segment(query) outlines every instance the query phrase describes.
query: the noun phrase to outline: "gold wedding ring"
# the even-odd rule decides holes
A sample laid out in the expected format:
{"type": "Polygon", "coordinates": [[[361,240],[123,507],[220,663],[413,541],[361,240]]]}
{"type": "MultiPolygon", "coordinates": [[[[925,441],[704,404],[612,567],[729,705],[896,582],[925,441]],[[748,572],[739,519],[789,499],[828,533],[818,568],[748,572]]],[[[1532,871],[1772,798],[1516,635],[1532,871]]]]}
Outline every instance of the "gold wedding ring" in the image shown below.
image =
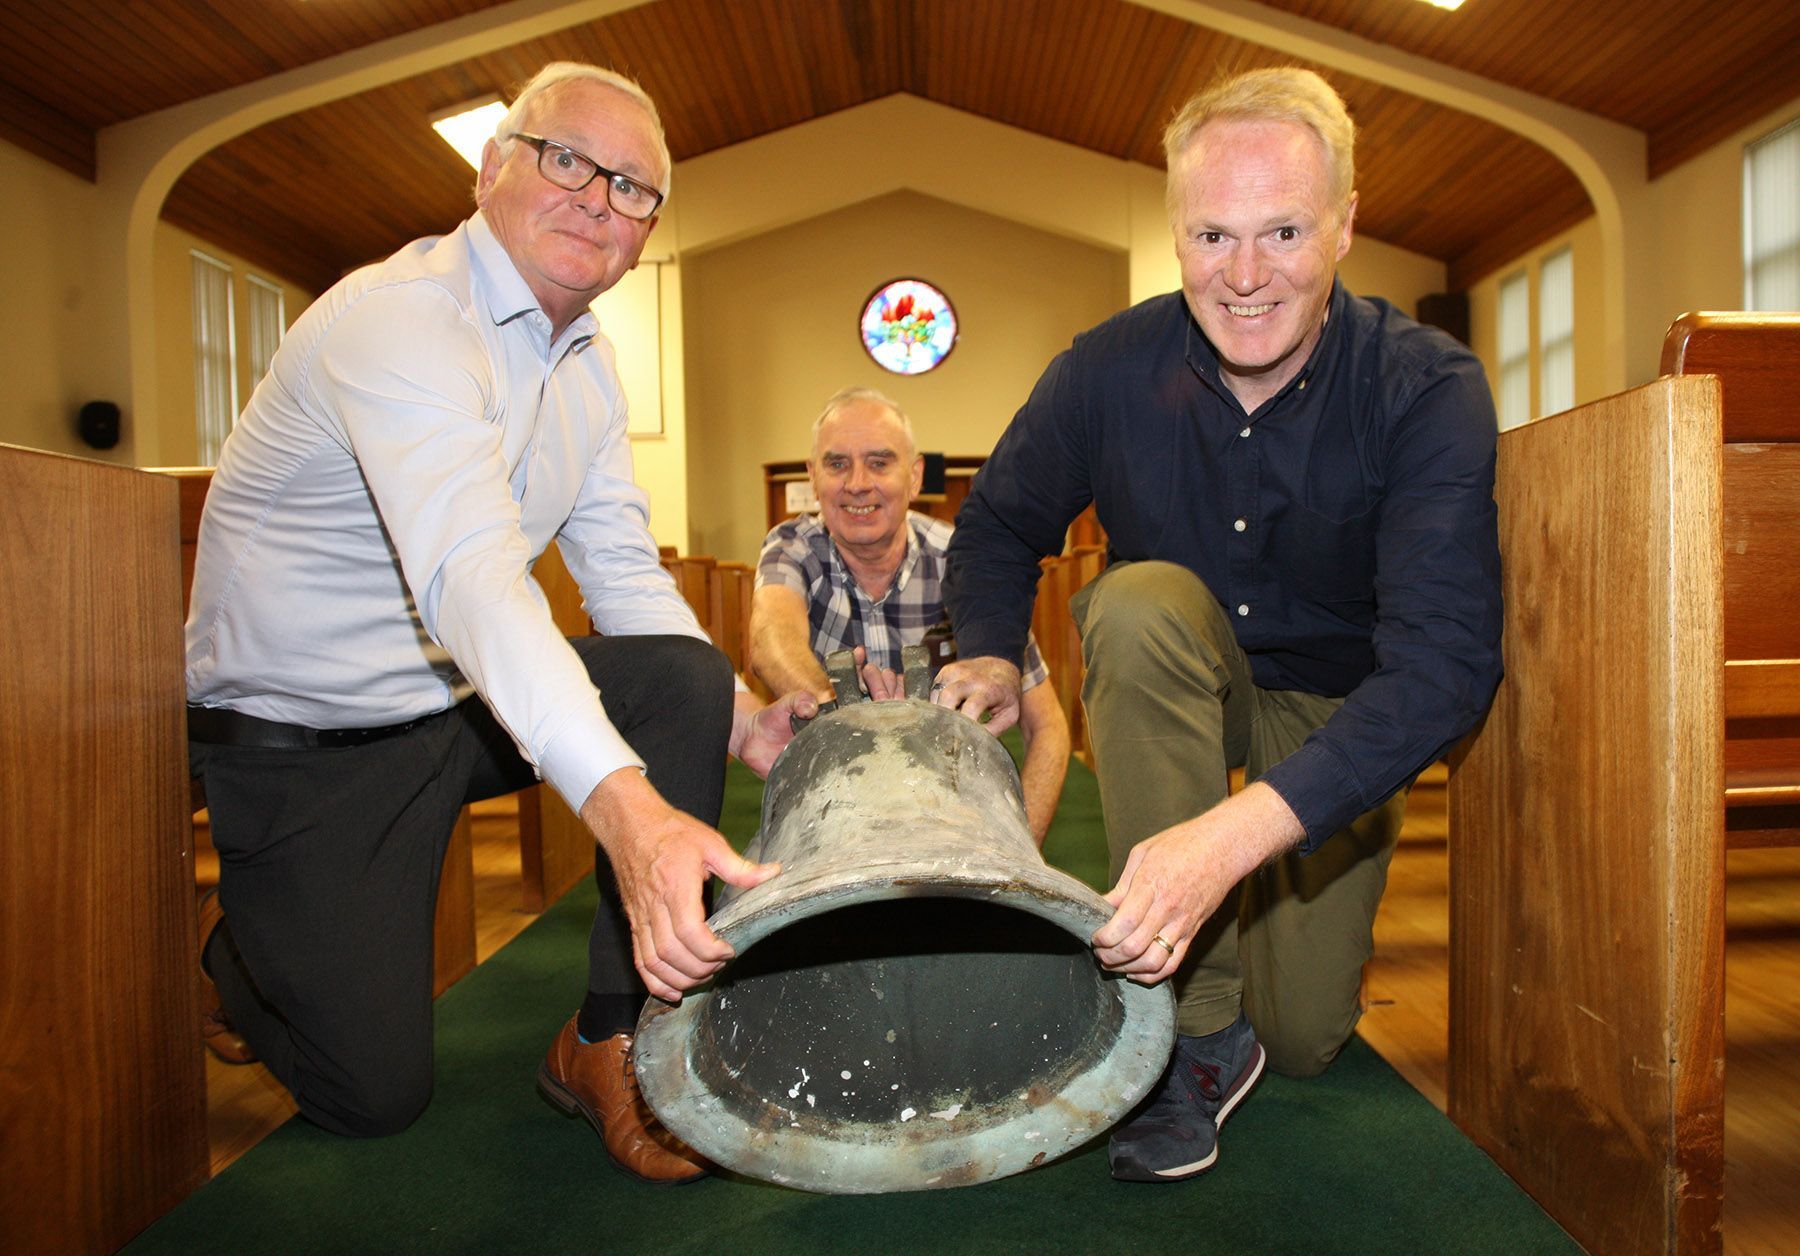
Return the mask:
{"type": "Polygon", "coordinates": [[[1171,956],[1175,953],[1176,947],[1166,939],[1159,933],[1153,936],[1152,941],[1166,949],[1171,956]]]}

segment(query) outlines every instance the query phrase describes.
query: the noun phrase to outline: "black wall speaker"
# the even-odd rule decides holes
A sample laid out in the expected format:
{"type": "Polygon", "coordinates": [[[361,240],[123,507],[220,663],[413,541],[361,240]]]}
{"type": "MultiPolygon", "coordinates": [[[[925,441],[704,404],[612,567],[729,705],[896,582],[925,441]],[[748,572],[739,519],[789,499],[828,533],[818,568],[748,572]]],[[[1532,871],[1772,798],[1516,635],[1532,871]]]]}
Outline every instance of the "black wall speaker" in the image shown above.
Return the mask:
{"type": "Polygon", "coordinates": [[[86,443],[93,448],[102,450],[114,448],[120,439],[121,413],[118,405],[110,401],[96,400],[84,404],[78,412],[77,425],[79,434],[86,443]]]}
{"type": "Polygon", "coordinates": [[[930,495],[943,496],[946,491],[945,455],[941,452],[933,453],[922,453],[923,465],[923,478],[920,492],[922,496],[930,495]]]}
{"type": "Polygon", "coordinates": [[[1468,346],[1470,338],[1470,316],[1468,295],[1466,291],[1427,294],[1420,297],[1417,306],[1416,319],[1421,323],[1438,327],[1468,346]]]}

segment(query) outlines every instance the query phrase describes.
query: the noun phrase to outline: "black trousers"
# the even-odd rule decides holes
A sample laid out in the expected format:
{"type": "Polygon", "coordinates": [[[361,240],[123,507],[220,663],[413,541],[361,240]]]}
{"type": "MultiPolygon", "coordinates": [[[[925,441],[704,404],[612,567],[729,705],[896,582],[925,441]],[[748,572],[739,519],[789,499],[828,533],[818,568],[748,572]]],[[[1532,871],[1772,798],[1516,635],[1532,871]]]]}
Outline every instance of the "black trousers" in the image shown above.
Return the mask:
{"type": "MultiPolygon", "coordinates": [[[[231,1019],[310,1120],[334,1132],[365,1136],[399,1132],[424,1110],[432,1088],[433,919],[443,856],[463,805],[527,787],[537,778],[483,703],[473,699],[400,735],[354,748],[297,750],[190,744],[191,767],[205,782],[226,918],[203,955],[231,1019]]],[[[649,779],[671,804],[712,825],[719,819],[733,699],[732,668],[710,644],[681,636],[583,637],[572,641],[600,692],[608,717],[645,762],[649,779]]],[[[589,993],[582,1024],[628,1029],[646,995],[633,966],[629,926],[605,855],[596,846],[601,902],[590,936],[589,993]]]]}

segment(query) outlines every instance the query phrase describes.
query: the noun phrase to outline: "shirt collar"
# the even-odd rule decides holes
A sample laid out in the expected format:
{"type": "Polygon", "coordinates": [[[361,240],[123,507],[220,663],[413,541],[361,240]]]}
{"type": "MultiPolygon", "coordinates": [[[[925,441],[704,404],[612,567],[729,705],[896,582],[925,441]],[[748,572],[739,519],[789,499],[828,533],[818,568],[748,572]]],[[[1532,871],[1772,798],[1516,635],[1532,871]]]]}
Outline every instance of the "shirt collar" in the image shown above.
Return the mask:
{"type": "MultiPolygon", "coordinates": [[[[465,223],[473,266],[480,276],[480,290],[484,293],[489,315],[498,326],[524,316],[543,313],[534,295],[479,208],[465,223]]],[[[570,344],[591,338],[597,331],[597,322],[590,308],[584,311],[569,327],[563,339],[570,344]]]]}

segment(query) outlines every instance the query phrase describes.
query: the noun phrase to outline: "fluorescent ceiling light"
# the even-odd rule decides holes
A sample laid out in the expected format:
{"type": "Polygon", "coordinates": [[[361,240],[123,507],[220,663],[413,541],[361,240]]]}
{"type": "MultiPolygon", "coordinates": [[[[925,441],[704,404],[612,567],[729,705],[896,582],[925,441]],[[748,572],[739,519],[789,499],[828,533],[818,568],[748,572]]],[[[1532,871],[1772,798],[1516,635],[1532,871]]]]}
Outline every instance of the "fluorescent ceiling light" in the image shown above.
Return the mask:
{"type": "Polygon", "coordinates": [[[1465,0],[1424,0],[1424,2],[1441,9],[1453,11],[1461,7],[1465,0]]]}
{"type": "Polygon", "coordinates": [[[497,94],[456,106],[432,116],[431,124],[440,136],[473,168],[479,169],[483,147],[486,141],[494,136],[497,127],[507,111],[507,106],[497,94]]]}

